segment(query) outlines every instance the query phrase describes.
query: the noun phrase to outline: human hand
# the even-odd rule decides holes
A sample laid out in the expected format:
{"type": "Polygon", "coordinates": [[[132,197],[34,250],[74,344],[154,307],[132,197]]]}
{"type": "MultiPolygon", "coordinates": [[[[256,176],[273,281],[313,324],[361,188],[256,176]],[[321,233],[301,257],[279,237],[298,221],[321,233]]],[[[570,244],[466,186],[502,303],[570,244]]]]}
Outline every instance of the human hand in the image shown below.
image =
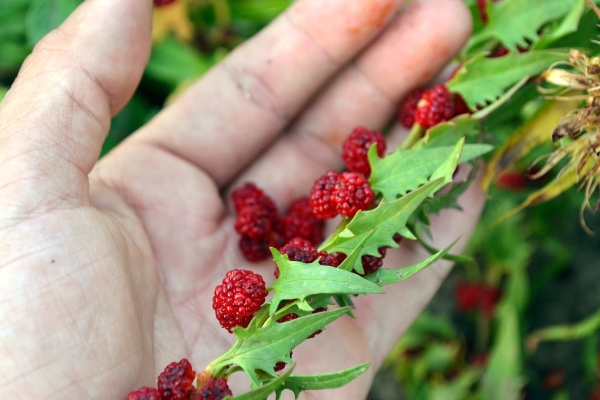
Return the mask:
{"type": "MultiPolygon", "coordinates": [[[[327,170],[341,167],[338,151],[345,136],[358,124],[381,129],[394,114],[399,100],[411,89],[422,85],[436,75],[464,43],[471,29],[470,15],[460,0],[414,0],[399,12],[401,1],[299,0],[265,30],[233,52],[169,107],[96,164],[111,118],[125,105],[138,83],[150,51],[151,0],[87,0],[60,27],[38,43],[0,107],[0,380],[0,399],[121,399],[140,386],[153,386],[157,375],[170,362],[186,357],[199,370],[230,347],[235,338],[219,326],[211,306],[212,292],[231,268],[251,269],[272,281],[273,261],[249,265],[239,253],[227,192],[246,181],[256,182],[282,207],[308,192],[314,180],[327,170]]],[[[306,394],[309,398],[364,399],[374,374],[389,350],[429,300],[449,269],[449,263],[440,263],[401,283],[386,287],[387,294],[357,298],[356,320],[344,316],[316,338],[302,344],[293,354],[300,373],[330,372],[372,360],[370,371],[342,389],[306,394]],[[396,315],[388,315],[392,303],[396,315]]],[[[446,211],[434,220],[435,245],[441,247],[462,236],[455,250],[460,251],[476,223],[484,198],[474,186],[461,199],[464,211],[446,211]]],[[[389,250],[384,265],[397,266],[413,264],[427,256],[419,246],[404,241],[399,249],[389,250]]],[[[403,132],[394,128],[388,139],[397,145],[403,132]]]]}

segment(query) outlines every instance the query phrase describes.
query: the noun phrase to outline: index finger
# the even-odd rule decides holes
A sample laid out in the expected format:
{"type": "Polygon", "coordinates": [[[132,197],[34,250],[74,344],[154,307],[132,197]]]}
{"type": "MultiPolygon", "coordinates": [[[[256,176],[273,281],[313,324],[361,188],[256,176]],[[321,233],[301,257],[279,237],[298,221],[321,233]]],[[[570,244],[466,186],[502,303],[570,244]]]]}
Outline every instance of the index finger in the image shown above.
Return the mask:
{"type": "Polygon", "coordinates": [[[378,0],[366,1],[344,0],[304,0],[297,1],[261,33],[238,48],[223,62],[211,70],[195,85],[131,139],[156,145],[192,163],[209,173],[220,186],[226,183],[262,151],[299,111],[323,83],[381,31],[400,5],[400,0],[378,0]]]}

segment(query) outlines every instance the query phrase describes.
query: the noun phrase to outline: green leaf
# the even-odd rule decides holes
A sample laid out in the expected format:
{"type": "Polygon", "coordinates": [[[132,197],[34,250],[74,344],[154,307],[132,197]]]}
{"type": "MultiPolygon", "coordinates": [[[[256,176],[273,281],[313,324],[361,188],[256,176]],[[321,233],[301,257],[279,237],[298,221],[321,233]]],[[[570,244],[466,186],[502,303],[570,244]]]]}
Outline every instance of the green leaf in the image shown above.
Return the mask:
{"type": "Polygon", "coordinates": [[[5,87],[1,85],[0,86],[0,103],[6,94],[8,90],[9,89],[5,87]]]}
{"type": "Polygon", "coordinates": [[[447,383],[441,386],[432,386],[428,398],[430,400],[462,400],[467,399],[472,387],[477,381],[482,373],[475,369],[468,369],[461,372],[459,376],[451,380],[447,383]]]}
{"type": "Polygon", "coordinates": [[[420,262],[410,266],[394,269],[381,268],[364,278],[380,286],[396,283],[404,280],[415,274],[438,260],[444,256],[454,244],[454,243],[449,246],[441,250],[435,254],[420,262]]]}
{"type": "Polygon", "coordinates": [[[516,310],[508,302],[503,302],[498,308],[497,312],[498,326],[496,330],[497,336],[492,348],[488,364],[482,379],[482,384],[483,398],[491,400],[508,400],[519,399],[524,380],[521,374],[522,365],[521,356],[521,340],[519,332],[519,322],[516,310]]]}
{"type": "Polygon", "coordinates": [[[266,382],[261,386],[254,389],[250,391],[237,396],[231,397],[225,397],[225,399],[238,400],[265,400],[270,394],[274,392],[283,385],[286,380],[289,379],[291,373],[293,369],[293,366],[285,373],[281,375],[274,379],[270,380],[266,382]]]}
{"type": "Polygon", "coordinates": [[[527,341],[527,346],[531,352],[535,350],[538,344],[542,341],[568,341],[585,338],[595,334],[596,332],[600,330],[600,310],[599,310],[586,319],[574,324],[557,325],[535,331],[528,336],[527,341]]]}
{"type": "Polygon", "coordinates": [[[81,0],[33,0],[27,12],[26,19],[26,33],[29,44],[33,47],[38,41],[52,30],[58,27],[75,9],[80,4],[81,0]]]}
{"type": "MultiPolygon", "coordinates": [[[[372,147],[368,153],[372,171],[369,181],[373,190],[382,193],[386,200],[392,201],[412,190],[429,181],[432,174],[456,151],[455,146],[443,146],[445,147],[422,148],[408,149],[410,150],[399,149],[383,158],[379,158],[372,147]]],[[[464,146],[459,162],[465,162],[486,153],[491,150],[492,146],[484,144],[470,144],[464,146]]]]}
{"type": "Polygon", "coordinates": [[[351,294],[384,293],[380,288],[356,274],[342,269],[320,265],[317,259],[311,264],[288,260],[290,259],[272,247],[271,252],[280,272],[279,278],[267,289],[276,293],[270,301],[270,316],[275,313],[281,301],[298,299],[302,303],[298,306],[303,309],[302,302],[310,311],[311,307],[304,300],[310,296],[320,294],[351,294]]]}
{"type": "Polygon", "coordinates": [[[479,127],[480,121],[471,117],[470,115],[464,114],[449,121],[441,123],[429,129],[423,138],[413,146],[414,149],[423,148],[429,148],[447,146],[454,146],[460,139],[464,137],[468,139],[477,137],[479,133],[479,127]]]}
{"type": "Polygon", "coordinates": [[[488,9],[489,20],[483,29],[473,35],[467,44],[467,48],[471,49],[482,42],[491,39],[499,39],[510,51],[517,51],[517,46],[528,47],[527,39],[535,43],[538,39],[538,31],[544,24],[562,17],[578,6],[579,0],[504,0],[489,4],[488,9]]]}
{"type": "Polygon", "coordinates": [[[277,362],[293,363],[289,355],[292,350],[315,332],[322,329],[327,325],[348,312],[346,308],[337,309],[313,314],[282,323],[271,322],[265,326],[259,327],[250,326],[246,329],[238,327],[232,331],[237,336],[237,340],[230,350],[212,362],[207,368],[215,373],[233,364],[238,365],[246,372],[255,386],[259,386],[260,382],[256,371],[262,371],[271,376],[277,376],[274,369],[277,362]]]}
{"type": "Polygon", "coordinates": [[[345,385],[366,371],[369,367],[371,363],[366,363],[338,372],[325,374],[298,376],[293,375],[288,378],[283,385],[276,390],[277,395],[276,399],[279,399],[283,390],[287,389],[292,391],[297,399],[301,391],[310,390],[318,390],[339,388],[345,385]]]}
{"type": "Polygon", "coordinates": [[[364,270],[362,265],[361,252],[363,248],[367,242],[372,236],[376,232],[377,227],[375,227],[364,238],[338,267],[338,269],[342,269],[348,271],[356,270],[359,274],[363,274],[364,270]]]}
{"type": "Polygon", "coordinates": [[[215,62],[211,59],[202,55],[190,46],[171,37],[153,44],[151,55],[145,71],[146,76],[167,84],[174,88],[184,82],[196,79],[204,74],[215,62]]]}
{"type": "Polygon", "coordinates": [[[552,31],[543,35],[539,41],[533,46],[533,49],[541,49],[546,48],[559,39],[569,34],[577,31],[581,19],[586,7],[585,0],[576,0],[574,5],[571,10],[563,19],[557,27],[552,31]]]}
{"type": "Polygon", "coordinates": [[[392,247],[399,247],[392,238],[394,234],[404,228],[408,219],[423,200],[434,192],[439,184],[438,180],[434,181],[392,202],[388,202],[383,198],[376,209],[363,212],[359,211],[351,221],[346,225],[344,230],[340,232],[320,248],[331,253],[337,251],[349,254],[362,242],[367,235],[372,235],[364,245],[360,255],[379,255],[378,248],[383,246],[392,247]],[[377,226],[377,231],[372,232],[374,226],[377,226]]]}
{"type": "Polygon", "coordinates": [[[568,56],[566,51],[552,50],[537,50],[524,53],[513,53],[497,58],[486,58],[484,54],[480,54],[467,61],[451,81],[447,83],[448,89],[454,92],[460,93],[470,107],[475,108],[480,105],[484,105],[488,102],[492,102],[497,98],[502,95],[504,91],[524,79],[538,74],[546,69],[555,62],[567,60],[568,56]]]}

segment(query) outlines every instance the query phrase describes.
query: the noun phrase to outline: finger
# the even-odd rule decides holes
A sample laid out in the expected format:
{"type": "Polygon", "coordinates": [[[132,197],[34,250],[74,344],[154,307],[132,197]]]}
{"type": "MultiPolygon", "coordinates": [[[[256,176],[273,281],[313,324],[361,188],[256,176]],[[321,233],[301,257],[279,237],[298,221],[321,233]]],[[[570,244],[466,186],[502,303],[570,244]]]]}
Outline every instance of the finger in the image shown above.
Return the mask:
{"type": "Polygon", "coordinates": [[[193,163],[206,171],[221,185],[226,182],[259,153],[263,150],[315,92],[331,75],[379,32],[398,8],[399,0],[376,0],[370,1],[330,0],[325,7],[320,0],[295,1],[290,8],[261,33],[237,49],[223,62],[208,72],[199,82],[131,139],[157,145],[193,163]]]}
{"type": "Polygon", "coordinates": [[[87,176],[97,159],[112,116],[124,106],[137,86],[149,55],[152,2],[135,0],[90,0],[81,4],[63,24],[40,41],[25,62],[16,80],[0,106],[0,162],[3,166],[0,176],[0,183],[5,191],[10,186],[12,195],[20,198],[12,201],[23,207],[36,207],[47,203],[51,197],[53,203],[84,201],[87,196],[87,176]]]}
{"type": "Polygon", "coordinates": [[[468,37],[472,18],[461,0],[421,0],[409,3],[396,20],[392,21],[388,29],[351,65],[346,68],[320,95],[297,120],[290,130],[290,134],[283,136],[244,174],[240,176],[234,186],[246,181],[255,181],[283,205],[306,193],[316,178],[329,169],[339,169],[342,165],[340,154],[343,141],[356,125],[361,125],[374,129],[382,129],[396,112],[398,101],[412,88],[423,85],[442,69],[447,62],[458,52],[468,37]]]}

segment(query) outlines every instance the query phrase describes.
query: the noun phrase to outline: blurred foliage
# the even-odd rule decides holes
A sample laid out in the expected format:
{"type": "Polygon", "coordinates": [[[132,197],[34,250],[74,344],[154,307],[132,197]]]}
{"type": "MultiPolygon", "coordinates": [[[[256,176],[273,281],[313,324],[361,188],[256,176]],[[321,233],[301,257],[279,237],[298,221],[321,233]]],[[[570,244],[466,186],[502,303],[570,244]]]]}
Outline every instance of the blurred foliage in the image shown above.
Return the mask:
{"type": "MultiPolygon", "coordinates": [[[[393,371],[408,399],[483,400],[600,398],[598,367],[599,302],[593,302],[577,320],[554,321],[539,319],[541,299],[548,299],[548,292],[566,290],[563,279],[573,257],[599,241],[585,235],[575,218],[586,198],[576,189],[581,177],[576,168],[566,169],[566,158],[535,181],[526,173],[542,169],[548,154],[577,140],[570,136],[553,143],[551,134],[566,114],[582,106],[581,98],[571,98],[567,103],[542,96],[536,76],[558,62],[568,63],[568,50],[575,48],[591,57],[597,55],[598,17],[583,0],[507,0],[495,1],[465,0],[474,17],[473,35],[456,60],[462,65],[447,87],[460,94],[475,113],[473,118],[462,117],[429,130],[416,147],[440,146],[455,143],[459,135],[467,135],[469,143],[482,142],[494,145],[497,150],[487,157],[484,186],[490,198],[465,257],[454,257],[462,262],[453,273],[460,278],[445,283],[451,290],[439,292],[437,301],[447,305],[445,313],[424,312],[394,348],[383,368],[393,371]],[[562,368],[581,372],[581,378],[548,371],[534,361],[548,349],[544,344],[581,340],[580,352],[565,359],[562,368]],[[478,4],[486,4],[487,21],[483,20],[478,4]]],[[[152,53],[140,85],[132,99],[114,119],[102,150],[103,156],[184,91],[239,44],[251,37],[289,6],[293,0],[179,0],[171,5],[155,10],[152,53]]],[[[66,18],[82,0],[4,0],[0,2],[0,100],[5,96],[21,65],[38,41],[66,18]]],[[[582,297],[577,287],[571,287],[565,296],[582,297]]],[[[453,203],[460,190],[447,197],[443,207],[453,203]]],[[[434,198],[426,206],[438,211],[434,198]]]]}

